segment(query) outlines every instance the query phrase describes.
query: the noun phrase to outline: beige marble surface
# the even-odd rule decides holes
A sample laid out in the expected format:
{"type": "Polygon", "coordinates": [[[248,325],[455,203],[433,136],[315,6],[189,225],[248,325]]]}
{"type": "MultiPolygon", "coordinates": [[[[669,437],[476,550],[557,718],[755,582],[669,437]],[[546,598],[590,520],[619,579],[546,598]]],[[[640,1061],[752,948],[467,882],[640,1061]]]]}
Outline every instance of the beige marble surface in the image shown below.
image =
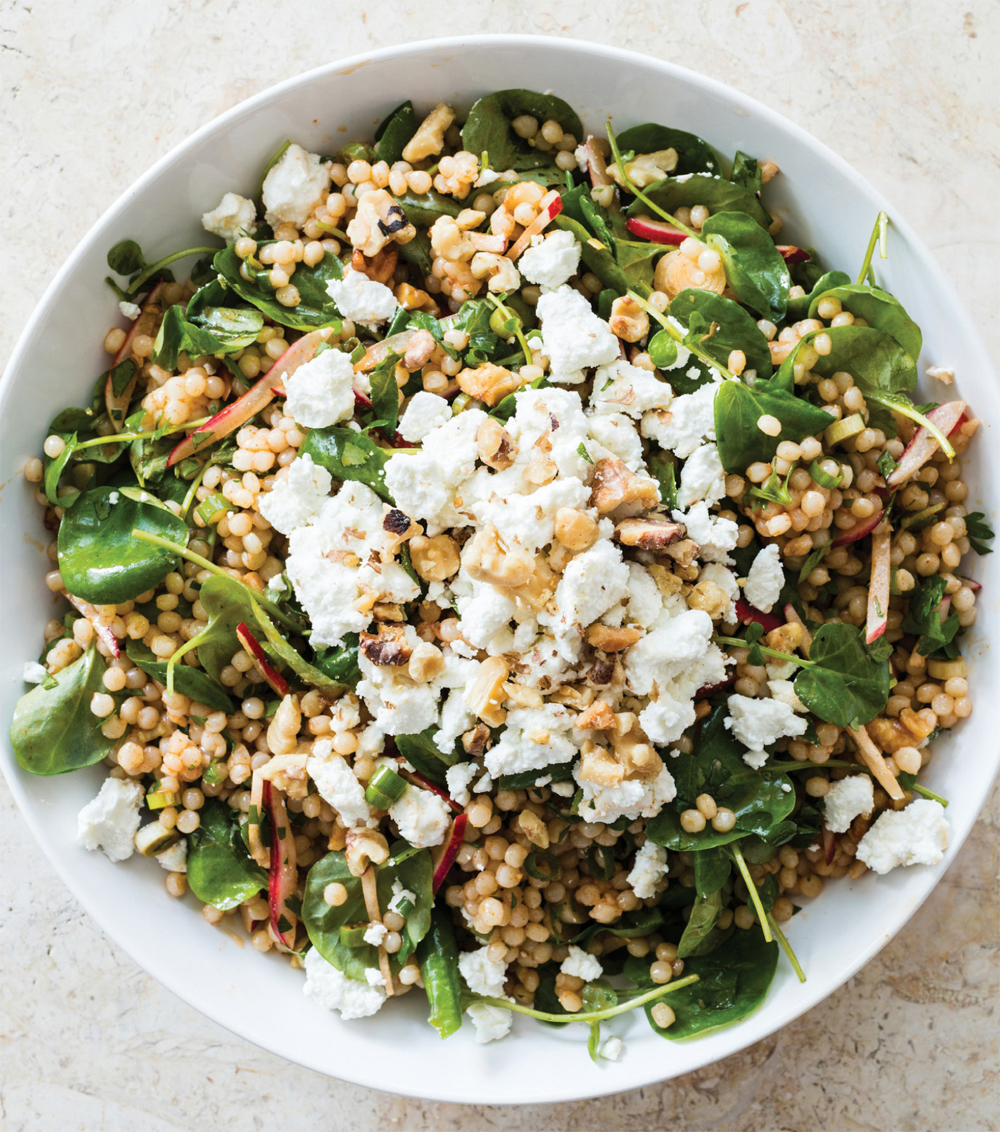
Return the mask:
{"type": "MultiPolygon", "coordinates": [[[[625,0],[616,4],[577,0],[459,3],[441,0],[384,3],[162,0],[1,0],[0,9],[1,168],[0,360],[6,359],[36,300],[65,255],[107,205],[158,156],[212,116],[280,79],[339,56],[434,34],[518,31],[600,40],[657,54],[727,81],[801,124],[841,153],[904,210],[962,293],[998,354],[998,197],[1000,9],[995,0],[625,0]]],[[[349,1129],[742,1130],[988,1130],[1000,1127],[998,1076],[998,797],[995,793],[979,825],[942,884],[901,935],[847,986],[785,1031],[718,1065],[663,1085],[573,1105],[490,1109],[416,1102],[334,1082],[265,1054],[206,1020],[159,986],[103,936],[37,852],[25,852],[26,829],[0,782],[0,1128],[14,1132],[172,1132],[193,1127],[233,1130],[282,1128],[349,1129]]]]}

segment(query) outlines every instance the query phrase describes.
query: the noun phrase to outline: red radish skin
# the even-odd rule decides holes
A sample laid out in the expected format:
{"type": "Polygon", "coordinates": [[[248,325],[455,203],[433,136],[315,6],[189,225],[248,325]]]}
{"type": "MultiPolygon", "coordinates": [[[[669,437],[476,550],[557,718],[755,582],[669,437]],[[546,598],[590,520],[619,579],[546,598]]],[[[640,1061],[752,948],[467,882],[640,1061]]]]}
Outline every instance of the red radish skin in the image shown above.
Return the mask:
{"type": "Polygon", "coordinates": [[[454,820],[449,837],[434,853],[434,868],[432,890],[435,896],[443,884],[463,842],[468,820],[466,813],[460,813],[454,820]]]}
{"type": "Polygon", "coordinates": [[[67,600],[86,618],[91,622],[95,633],[108,650],[111,656],[118,658],[121,654],[120,644],[109,626],[100,619],[99,611],[95,605],[78,598],[71,594],[67,594],[67,600]]]}
{"type": "Polygon", "coordinates": [[[508,258],[513,262],[530,246],[532,237],[541,233],[554,217],[562,211],[562,199],[558,191],[552,190],[543,197],[539,205],[539,211],[535,219],[524,230],[507,254],[508,258]]]}
{"type": "Polygon", "coordinates": [[[298,916],[288,907],[288,899],[295,895],[298,879],[297,872],[295,843],[283,797],[272,785],[271,781],[265,780],[263,784],[263,806],[268,815],[271,828],[271,839],[268,887],[269,918],[272,931],[288,950],[293,950],[298,916]]]}
{"type": "MultiPolygon", "coordinates": [[[[918,472],[939,448],[939,443],[928,431],[926,427],[922,426],[916,430],[901,456],[898,465],[890,474],[886,481],[889,488],[896,489],[918,472]]],[[[968,418],[966,412],[968,404],[960,399],[940,405],[927,414],[927,418],[946,436],[951,436],[968,418]]]]}
{"type": "Polygon", "coordinates": [[[834,539],[832,545],[834,547],[845,546],[860,540],[873,532],[879,525],[882,520],[884,511],[880,510],[867,519],[860,521],[853,527],[843,532],[834,539]]]}
{"type": "Polygon", "coordinates": [[[741,597],[736,600],[736,614],[739,621],[745,625],[755,622],[761,625],[766,633],[781,627],[784,622],[778,617],[770,613],[766,613],[752,606],[746,599],[741,597]]]}
{"type": "Polygon", "coordinates": [[[701,700],[706,699],[720,692],[728,689],[734,685],[736,678],[735,673],[724,681],[717,683],[701,687],[695,694],[695,700],[701,700]]]}
{"type": "Polygon", "coordinates": [[[787,263],[797,263],[809,261],[813,258],[810,253],[804,249],[791,245],[777,245],[777,249],[787,263]]]}
{"type": "MultiPolygon", "coordinates": [[[[124,426],[124,419],[139,376],[139,367],[136,367],[136,372],[124,390],[115,395],[110,374],[105,383],[105,402],[110,423],[115,432],[121,431],[124,426]]],[[[165,285],[161,281],[152,288],[143,304],[139,317],[133,321],[122,345],[113,358],[112,369],[129,356],[133,340],[138,334],[140,325],[147,321],[143,317],[152,312],[156,306],[165,285]]]]}
{"type": "Polygon", "coordinates": [[[872,540],[870,582],[867,602],[866,643],[872,644],[883,636],[887,627],[887,615],[889,607],[891,572],[890,556],[892,533],[890,522],[884,521],[873,531],[872,540]]]}
{"type": "Polygon", "coordinates": [[[289,694],[289,686],[283,677],[269,662],[263,648],[248,628],[242,621],[237,627],[236,634],[242,646],[253,658],[265,679],[276,694],[283,698],[289,694]]]}
{"type": "Polygon", "coordinates": [[[631,234],[654,243],[674,246],[678,246],[688,237],[683,231],[666,222],[653,220],[647,217],[635,217],[627,220],[626,227],[631,234]]]}
{"type": "Polygon", "coordinates": [[[433,792],[444,800],[456,813],[463,813],[463,807],[450,797],[444,790],[416,771],[407,769],[401,765],[399,774],[412,784],[433,792]]]}
{"type": "Polygon", "coordinates": [[[296,369],[313,358],[320,344],[332,335],[331,328],[323,328],[305,335],[294,343],[277,359],[272,367],[242,396],[224,408],[201,427],[180,441],[171,452],[167,462],[169,467],[193,455],[201,448],[234,432],[264,409],[276,395],[284,395],[283,383],[296,369]]]}

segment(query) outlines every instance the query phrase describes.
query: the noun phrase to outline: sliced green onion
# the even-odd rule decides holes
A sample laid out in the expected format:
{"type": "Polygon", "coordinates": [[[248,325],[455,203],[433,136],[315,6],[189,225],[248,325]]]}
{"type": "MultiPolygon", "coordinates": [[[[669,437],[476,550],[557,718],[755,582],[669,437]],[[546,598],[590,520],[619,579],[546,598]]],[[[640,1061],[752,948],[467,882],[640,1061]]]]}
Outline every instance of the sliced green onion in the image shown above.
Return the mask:
{"type": "Polygon", "coordinates": [[[136,849],[143,856],[150,857],[168,848],[179,840],[180,832],[173,828],[167,829],[158,820],[144,826],[135,834],[134,841],[136,849]]]}
{"type": "Polygon", "coordinates": [[[864,419],[858,412],[830,425],[824,432],[824,439],[829,446],[858,434],[866,427],[864,419]]]}
{"type": "Polygon", "coordinates": [[[176,805],[180,800],[179,794],[175,792],[162,790],[160,782],[156,782],[146,796],[145,801],[147,808],[154,810],[166,808],[166,807],[176,805]]]}
{"type": "Polygon", "coordinates": [[[838,488],[844,480],[844,474],[842,466],[839,474],[835,476],[828,473],[821,467],[821,461],[819,457],[810,462],[809,473],[814,482],[820,486],[830,489],[838,488]]]}
{"type": "Polygon", "coordinates": [[[231,508],[229,501],[220,493],[213,493],[201,502],[195,510],[195,513],[202,521],[208,527],[217,516],[231,508]]]}
{"type": "Polygon", "coordinates": [[[353,949],[367,945],[364,936],[369,927],[369,924],[357,924],[353,925],[344,925],[339,928],[339,941],[342,946],[353,949]]]}
{"type": "Polygon", "coordinates": [[[396,801],[400,798],[406,789],[408,783],[388,765],[383,765],[377,768],[369,781],[365,791],[365,800],[372,806],[378,809],[386,810],[396,801]]]}
{"type": "Polygon", "coordinates": [[[533,879],[554,882],[560,880],[562,868],[558,860],[554,855],[534,849],[528,856],[524,863],[524,869],[533,879]],[[545,865],[546,869],[541,868],[540,865],[545,865]]]}
{"type": "Polygon", "coordinates": [[[228,770],[226,764],[219,759],[210,763],[203,773],[203,780],[212,785],[218,785],[225,781],[228,776],[228,770]]]}

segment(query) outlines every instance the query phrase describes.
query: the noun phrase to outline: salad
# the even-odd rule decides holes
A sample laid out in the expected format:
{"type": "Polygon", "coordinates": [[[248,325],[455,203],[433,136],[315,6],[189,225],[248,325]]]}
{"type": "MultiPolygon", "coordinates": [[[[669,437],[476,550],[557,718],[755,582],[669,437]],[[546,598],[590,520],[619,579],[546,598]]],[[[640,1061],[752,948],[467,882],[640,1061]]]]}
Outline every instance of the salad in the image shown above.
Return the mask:
{"type": "Polygon", "coordinates": [[[617,1060],[623,1043],[608,1021],[640,1007],[657,1035],[680,1040],[741,1019],[762,1003],[780,961],[806,980],[793,949],[795,912],[833,880],[940,861],[948,842],[947,803],[921,782],[936,736],[973,712],[961,639],[976,619],[975,559],[994,537],[982,514],[969,509],[961,462],[978,424],[945,368],[929,368],[938,400],[918,402],[921,331],[875,274],[887,251],[887,216],[878,216],[868,247],[825,249],[854,273],[825,267],[816,251],[782,243],[765,188],[780,168],[743,152],[724,162],[704,139],[654,122],[591,136],[568,104],[553,95],[510,89],[483,96],[464,116],[443,102],[423,117],[406,101],[369,137],[320,155],[288,141],[265,163],[252,197],[230,192],[202,218],[207,240],[152,262],[127,238],[107,256],[123,320],[103,338],[110,362],[84,407],[59,411],[26,474],[52,533],[48,587],[61,600],[13,717],[10,741],[24,770],[50,776],[100,764],[108,776],[79,816],[79,843],[114,860],[154,858],[173,897],[194,894],[208,923],[241,922],[253,946],[304,970],[304,993],[351,1020],[415,991],[442,1038],[470,1022],[480,1042],[505,1037],[515,1012],[555,1024],[585,1023],[594,1060],[617,1060]]]}

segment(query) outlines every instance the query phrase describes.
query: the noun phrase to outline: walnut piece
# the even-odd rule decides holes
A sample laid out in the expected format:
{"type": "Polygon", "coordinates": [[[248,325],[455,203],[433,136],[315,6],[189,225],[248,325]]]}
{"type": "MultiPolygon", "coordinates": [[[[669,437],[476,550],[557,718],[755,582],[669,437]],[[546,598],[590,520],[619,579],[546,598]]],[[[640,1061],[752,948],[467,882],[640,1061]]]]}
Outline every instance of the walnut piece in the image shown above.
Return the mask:
{"type": "Polygon", "coordinates": [[[420,535],[411,538],[409,546],[412,564],[419,577],[425,581],[444,581],[458,572],[461,563],[458,545],[452,537],[446,534],[429,537],[420,535]]]}
{"type": "Polygon", "coordinates": [[[391,281],[398,262],[398,253],[395,247],[383,247],[375,256],[368,256],[359,248],[355,248],[352,253],[351,264],[352,269],[367,276],[370,280],[386,285],[391,281]]]}
{"type": "Polygon", "coordinates": [[[498,727],[506,720],[506,712],[502,706],[506,697],[505,685],[509,672],[506,660],[500,656],[488,658],[481,663],[475,677],[465,690],[464,697],[470,711],[490,727],[498,727]]]}
{"type": "Polygon", "coordinates": [[[518,375],[509,370],[491,363],[484,363],[474,368],[467,367],[458,374],[456,380],[461,390],[471,397],[493,407],[509,394],[521,387],[522,381],[518,375]]]}
{"type": "Polygon", "coordinates": [[[686,536],[686,528],[683,523],[676,522],[659,515],[655,515],[639,518],[627,518],[617,524],[614,533],[614,539],[623,545],[645,550],[659,550],[679,541],[686,536]]]}
{"type": "Polygon", "coordinates": [[[617,725],[616,717],[610,706],[606,701],[598,699],[577,717],[575,726],[582,730],[613,730],[617,725]]]}
{"type": "Polygon", "coordinates": [[[529,582],[535,571],[535,560],[533,555],[520,548],[505,550],[500,544],[496,528],[489,525],[477,532],[464,549],[463,558],[466,571],[472,579],[504,587],[519,587],[529,582]]]}
{"type": "Polygon", "coordinates": [[[418,162],[428,157],[441,153],[444,145],[444,134],[455,119],[455,112],[444,103],[438,103],[421,124],[402,152],[403,160],[411,163],[418,162]]]}
{"type": "Polygon", "coordinates": [[[625,504],[636,504],[643,509],[655,507],[659,501],[657,489],[652,480],[637,476],[617,457],[612,456],[599,459],[595,466],[590,502],[600,515],[605,515],[625,504]]]}
{"type": "Polygon", "coordinates": [[[367,632],[360,633],[359,650],[373,664],[380,666],[403,666],[409,662],[412,650],[405,638],[404,627],[399,624],[379,623],[377,635],[367,632]]]}
{"type": "Polygon", "coordinates": [[[626,295],[615,299],[612,304],[609,325],[613,333],[621,339],[630,343],[638,342],[649,333],[650,326],[649,317],[634,299],[626,295]]]}
{"type": "Polygon", "coordinates": [[[586,630],[585,638],[590,645],[599,650],[606,653],[614,653],[622,651],[634,645],[644,634],[644,630],[638,626],[624,627],[607,626],[600,623],[595,623],[586,630]]]}
{"type": "Polygon", "coordinates": [[[517,450],[509,434],[495,418],[487,417],[480,426],[477,432],[477,450],[480,461],[497,471],[512,467],[517,450]]]}

